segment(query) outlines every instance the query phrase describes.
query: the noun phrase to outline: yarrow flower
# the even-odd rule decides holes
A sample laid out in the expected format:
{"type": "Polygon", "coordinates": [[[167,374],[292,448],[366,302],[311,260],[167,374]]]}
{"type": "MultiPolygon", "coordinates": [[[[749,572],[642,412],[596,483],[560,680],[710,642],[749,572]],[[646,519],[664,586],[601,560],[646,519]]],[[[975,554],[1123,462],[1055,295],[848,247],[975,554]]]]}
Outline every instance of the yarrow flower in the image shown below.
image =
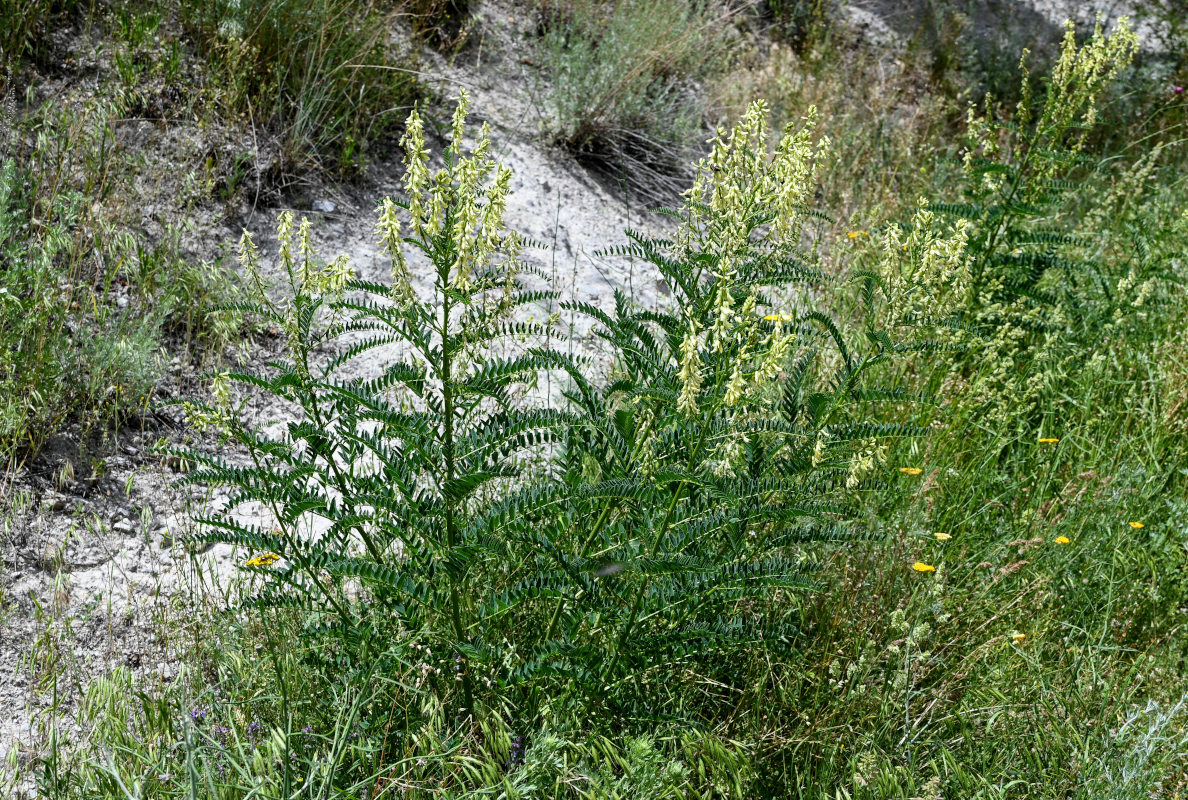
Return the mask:
{"type": "Polygon", "coordinates": [[[934,532],[933,535],[938,541],[944,541],[948,540],[952,538],[950,534],[943,532],[934,532]]]}
{"type": "Polygon", "coordinates": [[[918,561],[912,564],[912,569],[918,572],[936,572],[936,567],[923,562],[918,561]]]}

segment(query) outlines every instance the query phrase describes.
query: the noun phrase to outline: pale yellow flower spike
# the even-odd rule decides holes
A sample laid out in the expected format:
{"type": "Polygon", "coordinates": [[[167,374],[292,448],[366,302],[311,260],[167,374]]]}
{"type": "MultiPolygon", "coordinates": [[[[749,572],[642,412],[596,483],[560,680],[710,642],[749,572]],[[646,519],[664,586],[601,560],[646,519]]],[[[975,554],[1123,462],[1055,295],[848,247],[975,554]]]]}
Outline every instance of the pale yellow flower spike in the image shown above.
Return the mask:
{"type": "Polygon", "coordinates": [[[950,534],[943,532],[934,532],[933,535],[938,541],[946,541],[952,538],[950,534]]]}

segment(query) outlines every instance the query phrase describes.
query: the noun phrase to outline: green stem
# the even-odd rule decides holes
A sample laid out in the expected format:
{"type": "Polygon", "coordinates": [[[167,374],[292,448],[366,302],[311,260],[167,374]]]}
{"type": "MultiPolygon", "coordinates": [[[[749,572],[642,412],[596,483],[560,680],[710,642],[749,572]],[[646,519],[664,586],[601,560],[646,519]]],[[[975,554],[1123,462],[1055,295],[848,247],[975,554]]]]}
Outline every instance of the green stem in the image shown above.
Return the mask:
{"type": "MultiPolygon", "coordinates": [[[[442,342],[440,372],[442,382],[443,422],[443,446],[444,476],[443,487],[448,487],[454,478],[455,470],[454,415],[455,411],[451,372],[451,340],[449,323],[452,304],[449,295],[444,295],[442,310],[442,342]]],[[[449,584],[449,602],[451,619],[456,637],[461,644],[467,639],[461,619],[461,601],[458,580],[453,574],[447,573],[449,584]]],[[[446,538],[447,549],[452,552],[456,546],[458,533],[454,499],[445,496],[446,538]]],[[[462,670],[465,713],[470,714],[473,709],[473,689],[469,669],[462,670]]]]}

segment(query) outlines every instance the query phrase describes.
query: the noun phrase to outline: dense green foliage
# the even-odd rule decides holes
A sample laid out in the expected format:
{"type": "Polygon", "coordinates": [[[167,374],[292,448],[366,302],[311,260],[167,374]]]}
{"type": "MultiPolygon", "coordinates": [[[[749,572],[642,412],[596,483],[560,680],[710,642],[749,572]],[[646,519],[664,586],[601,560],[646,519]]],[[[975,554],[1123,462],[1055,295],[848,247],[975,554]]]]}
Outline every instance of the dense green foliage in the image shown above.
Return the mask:
{"type": "MultiPolygon", "coordinates": [[[[1181,147],[1185,111],[1131,67],[1137,45],[1126,24],[1064,41],[1043,81],[1022,76],[1015,103],[971,108],[950,146],[953,103],[925,107],[935,119],[894,131],[830,82],[824,2],[765,3],[799,54],[776,48],[768,67],[723,96],[764,88],[790,126],[769,138],[766,104],[756,103],[713,139],[662,236],[629,231],[600,255],[630,260],[663,290],[653,304],[619,291],[607,307],[563,298],[521,255],[528,244],[503,227],[511,182],[485,129],[466,146],[464,93],[442,157],[431,157],[421,111],[407,119],[403,197],[379,203],[377,232],[391,280],[360,281],[345,258],[319,260],[308,221],[283,213],[278,224],[280,291],[265,286],[254,241],[245,233],[239,255],[250,297],[226,307],[278,332],[281,353],[261,370],[217,372],[210,392],[181,406],[202,444],[163,450],[190,467],[181,482],[217,489],[189,543],[237,545],[238,576],[221,596],[184,606],[185,668],[173,686],[149,690],[123,667],[89,686],[78,718],[86,742],[50,750],[35,776],[46,797],[246,797],[928,798],[1175,798],[1188,790],[1184,629],[1188,622],[1188,348],[1182,338],[1188,231],[1181,147]],[[791,113],[817,92],[837,116],[791,113]],[[566,341],[557,307],[574,316],[586,342],[566,341]],[[848,221],[835,224],[822,200],[843,207],[848,221]]],[[[655,2],[619,3],[613,25],[598,25],[601,4],[541,3],[557,137],[652,136],[654,119],[697,118],[680,82],[707,76],[710,5],[688,5],[664,38],[635,14],[655,2]]],[[[4,274],[33,281],[56,261],[47,236],[26,269],[4,274]]]]}

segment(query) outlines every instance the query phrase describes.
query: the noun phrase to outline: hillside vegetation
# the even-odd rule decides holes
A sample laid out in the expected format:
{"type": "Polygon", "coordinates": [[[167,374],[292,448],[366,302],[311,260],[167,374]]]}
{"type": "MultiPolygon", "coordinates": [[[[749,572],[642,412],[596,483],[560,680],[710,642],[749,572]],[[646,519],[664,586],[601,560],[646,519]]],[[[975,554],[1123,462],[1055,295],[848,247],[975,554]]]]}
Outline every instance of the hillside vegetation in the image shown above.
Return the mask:
{"type": "MultiPolygon", "coordinates": [[[[16,539],[49,480],[63,493],[103,490],[104,455],[142,432],[146,466],[192,498],[179,528],[165,537],[190,576],[172,587],[143,632],[162,661],[81,669],[71,653],[65,545],[36,569],[55,580],[52,609],[0,592],[0,626],[23,614],[51,620],[19,666],[42,710],[0,770],[0,787],[18,797],[77,798],[912,798],[1178,798],[1188,793],[1188,305],[1187,29],[1173,3],[1147,2],[1137,16],[994,37],[976,4],[922,3],[911,28],[862,33],[862,18],[835,2],[344,0],[0,0],[7,106],[0,188],[0,435],[8,535],[16,539]],[[632,283],[592,298],[557,280],[558,241],[536,241],[508,224],[517,184],[483,64],[514,64],[533,80],[496,89],[535,125],[534,143],[647,216],[595,254],[600,263],[629,263],[632,283]],[[371,265],[319,246],[336,205],[308,200],[367,196],[371,265]],[[65,436],[81,455],[47,467],[65,436]]],[[[6,551],[3,571],[30,570],[6,551]]]]}

